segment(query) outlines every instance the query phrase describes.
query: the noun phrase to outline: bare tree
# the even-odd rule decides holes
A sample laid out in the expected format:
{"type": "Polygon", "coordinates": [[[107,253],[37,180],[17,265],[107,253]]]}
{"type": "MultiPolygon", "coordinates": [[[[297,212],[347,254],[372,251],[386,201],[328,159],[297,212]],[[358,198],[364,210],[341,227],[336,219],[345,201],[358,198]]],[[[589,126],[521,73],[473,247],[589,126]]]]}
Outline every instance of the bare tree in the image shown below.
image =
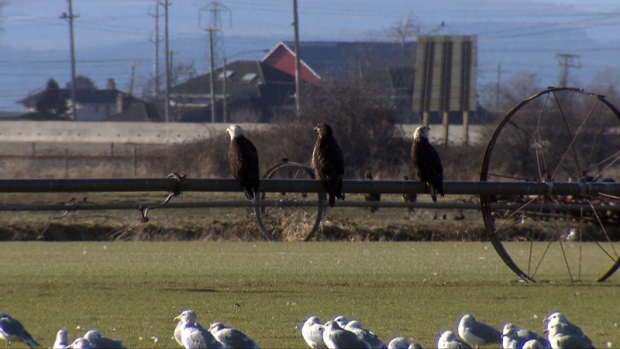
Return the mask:
{"type": "Polygon", "coordinates": [[[413,18],[411,14],[407,18],[401,19],[389,29],[387,36],[390,38],[394,38],[401,44],[401,48],[405,51],[405,43],[409,40],[417,38],[420,34],[420,26],[417,19],[413,18]]]}

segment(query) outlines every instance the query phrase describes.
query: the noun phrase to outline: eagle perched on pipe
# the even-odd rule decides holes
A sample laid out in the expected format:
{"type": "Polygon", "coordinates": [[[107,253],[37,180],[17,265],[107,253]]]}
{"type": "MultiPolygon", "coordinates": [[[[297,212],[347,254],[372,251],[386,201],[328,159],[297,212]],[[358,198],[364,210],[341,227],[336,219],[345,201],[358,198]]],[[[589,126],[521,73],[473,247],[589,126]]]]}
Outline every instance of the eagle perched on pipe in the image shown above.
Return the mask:
{"type": "Polygon", "coordinates": [[[425,126],[421,126],[416,129],[414,133],[414,139],[412,147],[411,159],[420,181],[426,184],[429,189],[433,202],[437,202],[437,193],[444,197],[443,184],[443,169],[440,157],[435,149],[430,143],[428,137],[429,128],[425,126]]]}
{"type": "Polygon", "coordinates": [[[258,190],[260,180],[258,152],[252,142],[244,136],[242,128],[238,125],[232,124],[226,130],[231,138],[228,155],[231,168],[234,177],[239,180],[243,188],[245,196],[247,200],[254,200],[258,190]]]}
{"type": "Polygon", "coordinates": [[[337,198],[345,201],[345,195],[342,191],[342,184],[344,172],[344,165],[342,151],[333,136],[332,129],[330,125],[323,123],[319,123],[314,129],[318,134],[312,156],[312,161],[311,166],[315,173],[316,178],[324,183],[329,197],[329,206],[333,207],[337,198]]]}

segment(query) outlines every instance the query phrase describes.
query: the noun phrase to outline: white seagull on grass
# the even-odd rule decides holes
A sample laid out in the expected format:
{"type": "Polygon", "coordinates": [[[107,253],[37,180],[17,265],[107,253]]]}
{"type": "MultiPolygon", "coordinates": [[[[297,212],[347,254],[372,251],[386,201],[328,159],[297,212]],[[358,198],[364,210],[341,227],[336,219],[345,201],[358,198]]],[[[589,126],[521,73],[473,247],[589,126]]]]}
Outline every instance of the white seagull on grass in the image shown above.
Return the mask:
{"type": "Polygon", "coordinates": [[[251,338],[242,332],[236,329],[227,326],[220,322],[216,322],[211,324],[209,331],[221,345],[223,349],[259,349],[259,345],[251,338]]]}
{"type": "Polygon", "coordinates": [[[10,348],[12,342],[20,341],[26,343],[30,347],[40,347],[41,345],[37,343],[20,322],[9,315],[5,313],[0,313],[0,337],[7,342],[7,348],[10,348]]]}
{"type": "Polygon", "coordinates": [[[466,314],[461,319],[458,326],[458,334],[462,339],[471,345],[476,347],[494,344],[501,344],[501,334],[498,330],[491,326],[482,322],[477,321],[473,316],[466,314]]]}
{"type": "Polygon", "coordinates": [[[442,333],[438,338],[437,347],[439,349],[473,349],[470,345],[464,341],[456,337],[456,335],[451,331],[447,330],[442,333]]]}
{"type": "Polygon", "coordinates": [[[328,349],[323,340],[323,334],[324,328],[320,321],[319,317],[314,316],[310,316],[304,323],[301,330],[303,338],[310,347],[316,349],[328,349]]]}
{"type": "MultiPolygon", "coordinates": [[[[548,346],[548,343],[546,339],[536,332],[524,329],[518,327],[512,323],[506,323],[503,328],[501,338],[502,336],[502,344],[504,349],[509,349],[516,348],[521,349],[525,343],[531,340],[535,340],[539,341],[544,346],[548,346]]],[[[533,346],[533,343],[529,344],[533,346]]]]}
{"type": "Polygon", "coordinates": [[[404,337],[400,336],[401,337],[396,337],[391,340],[388,344],[386,348],[389,349],[422,349],[422,347],[419,343],[415,342],[412,343],[404,337]]]}
{"type": "Polygon", "coordinates": [[[358,337],[368,343],[372,349],[381,349],[385,348],[385,344],[380,340],[376,334],[369,330],[363,327],[361,323],[357,320],[353,320],[348,322],[344,329],[351,332],[355,333],[358,337]]]}
{"type": "Polygon", "coordinates": [[[183,323],[181,327],[181,341],[186,349],[220,349],[220,344],[216,340],[211,333],[198,324],[196,323],[197,315],[193,310],[189,309],[183,311],[181,314],[174,318],[175,322],[179,320],[183,323]]]}
{"type": "Polygon", "coordinates": [[[109,349],[125,349],[125,346],[121,340],[104,337],[101,334],[98,330],[89,330],[83,337],[90,342],[92,346],[98,349],[102,348],[109,349]]]}
{"type": "Polygon", "coordinates": [[[353,332],[347,331],[340,327],[335,320],[329,320],[324,326],[325,329],[323,335],[323,339],[326,345],[330,349],[371,349],[369,344],[363,340],[359,339],[353,332]]]}
{"type": "Polygon", "coordinates": [[[69,344],[68,343],[68,334],[66,330],[64,329],[60,329],[57,333],[55,342],[53,346],[53,349],[66,349],[69,344]]]}

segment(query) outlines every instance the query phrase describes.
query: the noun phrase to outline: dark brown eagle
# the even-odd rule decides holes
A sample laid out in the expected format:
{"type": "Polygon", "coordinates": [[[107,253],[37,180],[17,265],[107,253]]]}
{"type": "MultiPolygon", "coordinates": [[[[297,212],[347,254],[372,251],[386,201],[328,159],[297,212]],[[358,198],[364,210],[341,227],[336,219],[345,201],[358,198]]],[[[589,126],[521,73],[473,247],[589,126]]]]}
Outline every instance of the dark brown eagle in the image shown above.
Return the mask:
{"type": "Polygon", "coordinates": [[[239,180],[243,188],[245,196],[248,200],[253,200],[257,193],[260,180],[258,152],[252,142],[243,135],[243,129],[238,125],[232,124],[226,130],[231,138],[228,155],[231,168],[234,177],[239,180]]]}
{"type": "Polygon", "coordinates": [[[344,167],[342,151],[333,136],[331,126],[324,123],[320,123],[313,129],[319,134],[312,155],[312,162],[311,166],[315,173],[316,178],[324,183],[329,197],[329,204],[332,208],[335,203],[336,197],[345,201],[345,195],[342,191],[342,184],[344,172],[344,167]]]}
{"type": "Polygon", "coordinates": [[[430,143],[428,137],[429,128],[425,126],[421,126],[416,129],[414,133],[414,139],[412,147],[411,159],[420,181],[426,184],[429,189],[433,202],[437,202],[437,193],[444,197],[443,184],[443,169],[440,157],[435,149],[430,143]]]}
{"type": "MultiPolygon", "coordinates": [[[[406,193],[402,195],[402,198],[403,202],[416,202],[417,198],[417,194],[413,193],[406,193]]],[[[410,180],[408,176],[406,175],[405,174],[402,178],[403,181],[408,181],[410,180]]],[[[412,207],[408,207],[408,211],[410,215],[414,210],[414,208],[412,207]]]]}
{"type": "MultiPolygon", "coordinates": [[[[365,193],[364,195],[365,201],[381,201],[381,197],[380,193],[365,193]]],[[[364,176],[366,180],[374,181],[373,180],[373,176],[371,171],[367,169],[364,176]]],[[[369,209],[371,213],[378,211],[379,207],[374,206],[376,207],[371,206],[369,209]]]]}

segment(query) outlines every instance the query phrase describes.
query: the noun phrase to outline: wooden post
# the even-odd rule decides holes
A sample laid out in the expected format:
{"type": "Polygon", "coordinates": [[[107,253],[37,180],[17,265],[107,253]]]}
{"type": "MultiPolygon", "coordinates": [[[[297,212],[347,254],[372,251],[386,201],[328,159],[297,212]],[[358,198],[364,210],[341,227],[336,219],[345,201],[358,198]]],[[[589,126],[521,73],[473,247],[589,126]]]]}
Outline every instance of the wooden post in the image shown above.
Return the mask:
{"type": "Polygon", "coordinates": [[[443,143],[446,147],[448,145],[449,129],[449,122],[448,124],[449,118],[449,113],[448,111],[444,111],[442,113],[443,117],[442,118],[443,133],[442,135],[443,139],[443,143]]]}
{"type": "Polygon", "coordinates": [[[463,112],[463,140],[465,146],[469,145],[469,111],[465,110],[463,112]]]}
{"type": "Polygon", "coordinates": [[[137,176],[137,149],[135,146],[133,149],[133,173],[134,177],[137,176]]]}
{"type": "Polygon", "coordinates": [[[65,148],[64,151],[64,168],[65,172],[64,177],[67,178],[69,177],[69,173],[68,158],[68,148],[65,148]]]}
{"type": "Polygon", "coordinates": [[[423,115],[422,125],[428,127],[429,123],[429,117],[430,119],[429,112],[430,111],[425,111],[424,110],[423,115]]]}

